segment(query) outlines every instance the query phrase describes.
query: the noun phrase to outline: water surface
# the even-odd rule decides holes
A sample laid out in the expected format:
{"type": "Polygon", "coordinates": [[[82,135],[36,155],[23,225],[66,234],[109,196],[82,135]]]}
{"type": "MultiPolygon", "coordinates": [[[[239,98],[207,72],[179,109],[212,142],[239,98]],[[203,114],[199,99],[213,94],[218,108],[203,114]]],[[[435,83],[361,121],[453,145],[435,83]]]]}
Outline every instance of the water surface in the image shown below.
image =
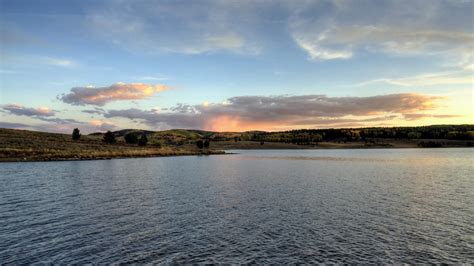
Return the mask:
{"type": "Polygon", "coordinates": [[[453,263],[474,263],[474,179],[473,175],[474,149],[454,149],[304,150],[235,151],[238,155],[124,159],[93,161],[11,163],[0,163],[0,262],[5,263],[146,263],[257,263],[378,262],[383,263],[408,262],[453,263]]]}

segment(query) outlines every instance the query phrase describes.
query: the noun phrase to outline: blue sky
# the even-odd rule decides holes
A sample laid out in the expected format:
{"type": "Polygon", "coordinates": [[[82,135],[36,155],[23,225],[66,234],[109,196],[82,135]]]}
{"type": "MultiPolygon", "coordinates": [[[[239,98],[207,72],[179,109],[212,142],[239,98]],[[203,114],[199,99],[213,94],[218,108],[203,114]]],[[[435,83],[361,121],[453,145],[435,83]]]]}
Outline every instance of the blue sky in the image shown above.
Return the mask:
{"type": "Polygon", "coordinates": [[[460,123],[473,123],[473,53],[473,1],[187,1],[14,1],[0,0],[0,49],[1,126],[39,130],[69,132],[74,126],[89,132],[132,127],[145,129],[196,128],[215,130],[281,130],[294,128],[347,127],[460,123]]]}

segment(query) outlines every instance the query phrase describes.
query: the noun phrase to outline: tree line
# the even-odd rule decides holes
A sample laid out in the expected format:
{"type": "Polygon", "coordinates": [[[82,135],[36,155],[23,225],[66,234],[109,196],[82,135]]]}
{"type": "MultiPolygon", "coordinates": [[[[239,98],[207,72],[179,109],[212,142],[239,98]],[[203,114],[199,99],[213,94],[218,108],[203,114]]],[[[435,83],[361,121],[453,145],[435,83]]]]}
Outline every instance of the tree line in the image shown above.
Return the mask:
{"type": "Polygon", "coordinates": [[[278,142],[301,144],[312,144],[324,141],[369,141],[375,139],[432,139],[467,140],[474,140],[474,125],[441,125],[439,126],[405,127],[389,127],[385,128],[379,127],[375,128],[358,128],[330,129],[303,129],[278,132],[251,132],[243,133],[241,137],[233,138],[234,141],[242,140],[255,141],[278,142]]]}
{"type": "MultiPolygon", "coordinates": [[[[124,135],[124,139],[127,144],[136,144],[139,146],[146,146],[148,142],[148,138],[147,138],[146,134],[141,134],[140,138],[137,133],[132,132],[124,135]]],[[[102,142],[109,144],[115,144],[116,142],[116,138],[113,132],[109,131],[107,131],[103,136],[102,142]]],[[[79,140],[81,136],[80,130],[77,128],[75,128],[72,133],[72,139],[75,140],[79,140]]]]}

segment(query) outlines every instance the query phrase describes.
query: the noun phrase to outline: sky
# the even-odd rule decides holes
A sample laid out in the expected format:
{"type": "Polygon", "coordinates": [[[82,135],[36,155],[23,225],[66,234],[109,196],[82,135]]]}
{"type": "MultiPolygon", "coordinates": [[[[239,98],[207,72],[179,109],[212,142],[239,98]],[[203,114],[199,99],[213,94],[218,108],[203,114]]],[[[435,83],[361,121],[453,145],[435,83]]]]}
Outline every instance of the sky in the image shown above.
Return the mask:
{"type": "Polygon", "coordinates": [[[275,131],[302,128],[333,128],[387,126],[417,126],[439,124],[474,124],[474,1],[358,0],[228,1],[76,0],[0,0],[0,127],[69,133],[76,127],[84,133],[131,128],[154,130],[186,128],[220,131],[236,131],[259,130],[275,131]]]}

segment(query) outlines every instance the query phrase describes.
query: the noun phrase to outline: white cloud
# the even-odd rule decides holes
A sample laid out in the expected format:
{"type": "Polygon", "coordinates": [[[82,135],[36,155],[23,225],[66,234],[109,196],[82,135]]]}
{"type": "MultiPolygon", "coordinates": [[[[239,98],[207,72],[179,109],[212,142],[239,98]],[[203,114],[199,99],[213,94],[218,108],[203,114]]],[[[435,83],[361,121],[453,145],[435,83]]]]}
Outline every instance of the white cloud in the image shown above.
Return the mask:
{"type": "Polygon", "coordinates": [[[310,59],[315,60],[320,59],[324,60],[339,59],[347,59],[352,57],[352,51],[342,51],[344,50],[338,51],[320,47],[317,42],[313,42],[302,36],[296,37],[295,38],[296,43],[304,50],[308,53],[310,59]]]}
{"type": "Polygon", "coordinates": [[[382,78],[371,80],[366,81],[353,85],[359,87],[365,86],[373,84],[384,83],[401,86],[410,87],[420,87],[442,85],[470,85],[474,84],[474,76],[470,73],[464,70],[459,71],[451,71],[430,73],[422,74],[408,77],[390,78],[382,78]]]}
{"type": "Polygon", "coordinates": [[[314,60],[348,59],[362,51],[376,52],[394,55],[417,56],[441,56],[447,59],[456,58],[459,62],[468,60],[473,57],[473,50],[474,38],[472,24],[472,12],[473,4],[468,2],[454,4],[444,1],[432,1],[428,4],[424,1],[382,1],[375,3],[371,1],[339,1],[338,4],[333,3],[331,8],[326,7],[324,14],[314,15],[314,13],[301,8],[297,10],[289,20],[289,31],[296,44],[314,60]],[[450,16],[448,22],[446,15],[452,13],[458,16],[450,16]],[[470,24],[464,24],[470,20],[470,24]]]}
{"type": "Polygon", "coordinates": [[[207,37],[206,39],[208,43],[217,48],[224,49],[239,49],[243,47],[245,42],[243,38],[243,37],[240,36],[234,33],[231,34],[214,36],[207,37]]]}
{"type": "Polygon", "coordinates": [[[297,32],[293,34],[293,38],[298,45],[309,54],[312,59],[320,59],[324,60],[333,59],[346,59],[352,57],[353,51],[359,49],[364,49],[370,51],[377,51],[391,54],[402,55],[422,55],[457,54],[461,57],[466,56],[472,56],[472,46],[474,42],[474,34],[463,32],[441,31],[426,29],[403,29],[394,27],[356,26],[335,26],[331,29],[320,33],[297,32]]]}
{"type": "Polygon", "coordinates": [[[5,66],[16,67],[16,66],[27,67],[39,67],[50,66],[62,68],[75,68],[80,66],[80,63],[74,60],[66,58],[49,56],[31,55],[6,54],[2,59],[5,66]]]}
{"type": "Polygon", "coordinates": [[[113,123],[109,121],[99,120],[92,120],[88,122],[89,125],[98,130],[103,131],[109,131],[117,130],[118,127],[113,123]]]}
{"type": "Polygon", "coordinates": [[[41,60],[46,64],[60,67],[64,67],[68,68],[77,67],[79,64],[76,62],[72,60],[60,58],[48,57],[40,57],[41,60]]]}

